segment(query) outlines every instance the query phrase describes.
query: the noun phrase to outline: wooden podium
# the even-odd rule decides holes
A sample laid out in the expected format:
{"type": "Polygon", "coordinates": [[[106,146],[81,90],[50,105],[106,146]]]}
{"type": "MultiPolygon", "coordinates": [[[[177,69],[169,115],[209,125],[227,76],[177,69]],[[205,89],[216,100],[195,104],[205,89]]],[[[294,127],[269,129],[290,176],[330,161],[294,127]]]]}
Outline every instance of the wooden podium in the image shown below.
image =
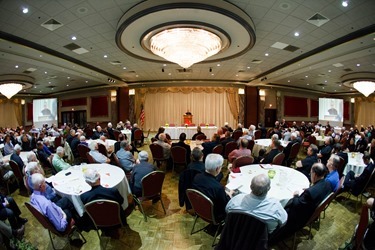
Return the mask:
{"type": "Polygon", "coordinates": [[[189,114],[191,115],[187,114],[185,114],[183,115],[184,123],[184,124],[188,124],[189,126],[192,122],[192,119],[193,115],[189,114]]]}

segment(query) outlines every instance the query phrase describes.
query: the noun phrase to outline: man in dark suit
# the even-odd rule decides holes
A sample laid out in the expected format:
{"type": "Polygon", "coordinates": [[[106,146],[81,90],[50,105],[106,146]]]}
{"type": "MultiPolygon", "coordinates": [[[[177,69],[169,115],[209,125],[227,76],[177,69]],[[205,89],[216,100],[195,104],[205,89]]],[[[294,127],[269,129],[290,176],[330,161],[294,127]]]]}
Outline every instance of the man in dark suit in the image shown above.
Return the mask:
{"type": "Polygon", "coordinates": [[[285,207],[288,214],[287,224],[275,233],[274,237],[271,237],[271,242],[281,240],[286,237],[300,229],[306,224],[308,220],[314,212],[317,207],[332,191],[330,184],[323,179],[326,173],[326,169],[324,165],[320,163],[315,163],[312,167],[310,173],[312,186],[306,189],[300,196],[297,190],[292,198],[285,207]]]}
{"type": "Polygon", "coordinates": [[[296,162],[296,169],[306,175],[309,180],[310,178],[310,174],[313,164],[318,162],[318,156],[317,158],[318,149],[316,145],[312,144],[311,144],[308,149],[307,152],[307,157],[304,159],[296,162]]]}
{"type": "Polygon", "coordinates": [[[351,193],[355,195],[359,195],[362,191],[370,177],[374,169],[374,163],[371,163],[370,160],[371,159],[370,154],[366,151],[363,156],[363,162],[367,165],[362,174],[358,176],[355,176],[355,174],[353,171],[349,171],[345,177],[345,180],[343,185],[345,191],[350,190],[351,190],[351,193]]]}
{"type": "Polygon", "coordinates": [[[134,166],[130,180],[130,186],[133,194],[137,196],[138,197],[142,196],[142,186],[141,181],[143,177],[152,172],[155,170],[155,166],[148,162],[148,153],[145,151],[140,151],[138,154],[138,159],[140,163],[134,166]]]}
{"type": "Polygon", "coordinates": [[[95,131],[92,137],[93,140],[98,139],[100,139],[101,136],[105,134],[104,133],[102,130],[101,126],[97,126],[95,131]]]}
{"type": "Polygon", "coordinates": [[[227,131],[225,132],[225,136],[224,140],[221,141],[221,143],[223,146],[224,149],[226,145],[226,144],[235,140],[231,137],[231,132],[227,131]]]}
{"type": "Polygon", "coordinates": [[[365,135],[364,132],[360,132],[360,135],[361,137],[357,142],[355,146],[355,152],[357,152],[364,153],[366,149],[368,146],[368,142],[366,138],[365,139],[365,135]]]}
{"type": "Polygon", "coordinates": [[[188,165],[190,162],[190,158],[191,150],[189,145],[185,144],[185,142],[184,142],[186,139],[186,135],[185,133],[181,133],[179,137],[179,142],[175,143],[172,143],[171,147],[174,148],[172,147],[178,146],[182,147],[186,149],[186,161],[188,165]]]}
{"type": "Polygon", "coordinates": [[[280,143],[278,140],[272,140],[271,143],[271,151],[267,154],[266,155],[261,162],[265,164],[272,163],[274,157],[279,153],[280,153],[279,149],[280,143]]]}
{"type": "Polygon", "coordinates": [[[295,132],[291,133],[291,140],[284,149],[283,152],[285,156],[284,160],[286,164],[287,162],[288,158],[289,160],[289,154],[290,156],[291,149],[294,143],[299,143],[298,139],[297,141],[297,136],[295,132]]]}
{"type": "Polygon", "coordinates": [[[192,150],[191,155],[191,162],[187,167],[187,169],[194,169],[198,171],[203,173],[205,170],[205,165],[203,161],[203,154],[202,150],[198,147],[196,147],[192,150]]]}
{"type": "Polygon", "coordinates": [[[321,160],[321,162],[325,165],[326,165],[329,158],[332,152],[332,144],[333,140],[332,137],[328,136],[326,137],[325,138],[325,144],[322,149],[321,149],[319,154],[317,155],[321,160]]]}

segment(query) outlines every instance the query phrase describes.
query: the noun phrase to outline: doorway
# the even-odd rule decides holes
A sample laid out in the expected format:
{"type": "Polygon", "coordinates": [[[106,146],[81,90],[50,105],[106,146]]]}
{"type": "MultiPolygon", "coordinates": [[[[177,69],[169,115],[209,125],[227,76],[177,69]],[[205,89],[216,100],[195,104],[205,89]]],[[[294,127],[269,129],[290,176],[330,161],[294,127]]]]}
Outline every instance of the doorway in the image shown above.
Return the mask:
{"type": "Polygon", "coordinates": [[[276,121],[277,115],[277,110],[275,109],[265,109],[265,127],[274,127],[276,121]]]}
{"type": "Polygon", "coordinates": [[[67,123],[65,124],[71,123],[73,126],[76,122],[80,128],[81,126],[81,128],[85,126],[87,121],[86,115],[86,111],[67,111],[61,113],[62,123],[62,124],[67,123]]]}

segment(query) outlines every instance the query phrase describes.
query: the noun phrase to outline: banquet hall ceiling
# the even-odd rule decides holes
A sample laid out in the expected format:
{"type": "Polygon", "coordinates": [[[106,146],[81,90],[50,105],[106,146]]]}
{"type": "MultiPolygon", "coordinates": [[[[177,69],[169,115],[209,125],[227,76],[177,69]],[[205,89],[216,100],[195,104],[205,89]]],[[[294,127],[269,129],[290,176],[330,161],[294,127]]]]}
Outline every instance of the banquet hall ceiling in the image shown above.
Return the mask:
{"type": "MultiPolygon", "coordinates": [[[[342,0],[236,0],[224,1],[225,4],[230,4],[238,13],[252,20],[256,39],[253,47],[232,57],[226,57],[221,60],[220,55],[194,65],[184,71],[179,65],[161,60],[146,60],[124,52],[116,43],[116,35],[121,24],[121,18],[146,2],[132,0],[31,0],[27,1],[13,0],[1,0],[0,5],[0,75],[9,74],[18,74],[32,76],[35,80],[34,86],[20,93],[28,95],[50,95],[91,88],[126,86],[132,87],[170,85],[177,86],[192,85],[207,86],[228,84],[290,88],[334,95],[358,93],[341,84],[340,78],[345,74],[359,72],[375,72],[375,0],[349,0],[347,8],[342,5],[342,0]],[[52,23],[48,27],[62,26],[52,31],[41,25],[48,21],[52,23]],[[307,21],[313,18],[320,27],[307,21]],[[289,46],[285,49],[274,48],[278,45],[289,46]],[[78,52],[88,52],[80,54],[71,51],[78,48],[78,52]],[[28,13],[23,13],[23,8],[28,8],[28,13]]],[[[246,40],[245,34],[237,29],[230,30],[214,13],[206,17],[212,25],[221,28],[232,36],[231,46],[241,46],[241,40],[246,40]]],[[[148,21],[141,23],[162,23],[167,18],[173,18],[176,23],[180,21],[179,11],[175,11],[174,16],[160,15],[140,16],[148,21]]],[[[216,5],[221,1],[215,0],[205,1],[191,0],[186,1],[152,0],[147,2],[152,4],[170,2],[192,2],[192,6],[199,6],[199,3],[216,5]]],[[[137,32],[145,32],[139,24],[139,31],[126,33],[126,37],[140,43],[137,32]]],[[[189,21],[201,21],[199,15],[192,10],[189,21]]]]}

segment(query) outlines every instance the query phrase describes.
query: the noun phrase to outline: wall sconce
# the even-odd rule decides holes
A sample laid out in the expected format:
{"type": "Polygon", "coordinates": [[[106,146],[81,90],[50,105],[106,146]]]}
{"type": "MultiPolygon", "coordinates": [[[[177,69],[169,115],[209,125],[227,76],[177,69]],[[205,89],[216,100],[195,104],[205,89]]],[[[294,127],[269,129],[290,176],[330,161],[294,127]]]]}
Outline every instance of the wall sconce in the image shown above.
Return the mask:
{"type": "Polygon", "coordinates": [[[116,101],[117,93],[117,91],[115,90],[111,90],[110,94],[111,96],[111,100],[112,102],[116,101]]]}
{"type": "Polygon", "coordinates": [[[260,99],[261,101],[265,101],[265,90],[261,89],[260,91],[259,89],[259,93],[260,99]]]}
{"type": "Polygon", "coordinates": [[[129,89],[129,95],[135,95],[135,89],[129,89]]]}
{"type": "Polygon", "coordinates": [[[21,105],[25,105],[25,100],[23,99],[21,99],[21,105]]]}
{"type": "Polygon", "coordinates": [[[245,90],[243,88],[239,88],[238,91],[239,96],[240,95],[244,95],[245,94],[245,90]]]}
{"type": "Polygon", "coordinates": [[[355,98],[351,98],[351,103],[355,103],[355,98]]]}

